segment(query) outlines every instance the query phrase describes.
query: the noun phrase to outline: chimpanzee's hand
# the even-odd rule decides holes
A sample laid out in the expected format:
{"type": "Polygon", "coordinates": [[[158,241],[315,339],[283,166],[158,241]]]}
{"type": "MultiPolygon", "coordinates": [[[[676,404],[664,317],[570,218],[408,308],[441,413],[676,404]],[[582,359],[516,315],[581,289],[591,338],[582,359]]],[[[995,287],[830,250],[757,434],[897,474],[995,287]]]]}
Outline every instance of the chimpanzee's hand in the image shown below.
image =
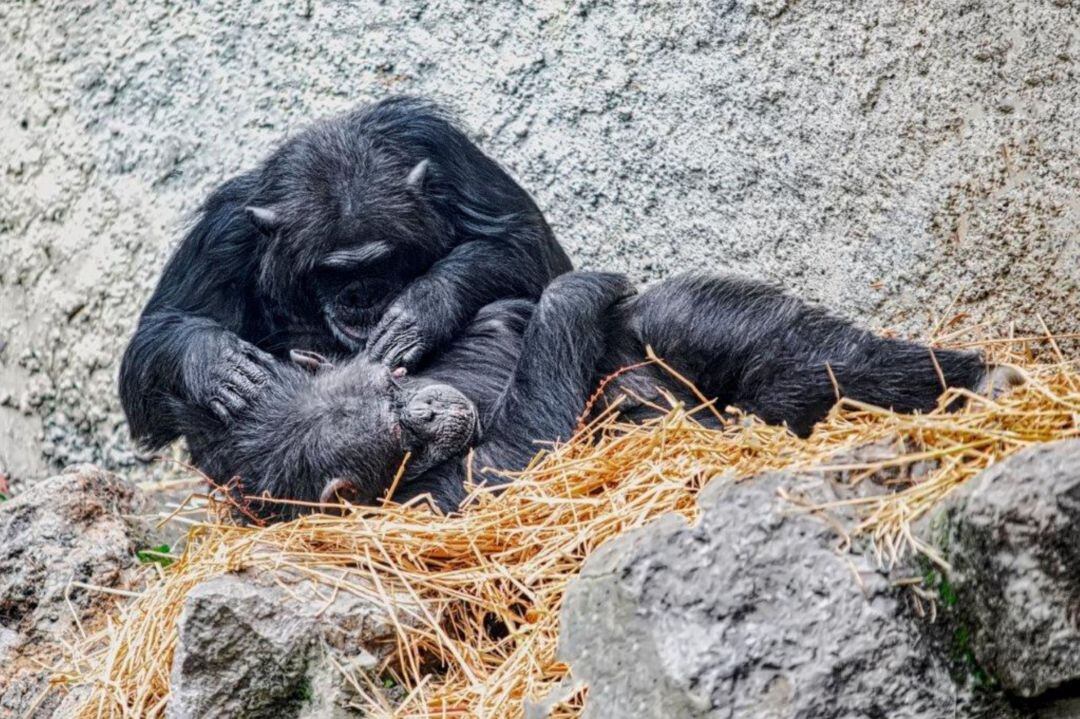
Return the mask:
{"type": "Polygon", "coordinates": [[[392,368],[403,367],[412,370],[426,356],[450,339],[460,327],[461,319],[454,300],[438,289],[436,285],[420,280],[409,287],[390,305],[369,339],[367,347],[370,358],[392,368]]]}
{"type": "Polygon", "coordinates": [[[585,271],[577,271],[558,276],[547,288],[541,298],[541,310],[549,313],[556,307],[560,315],[569,318],[588,318],[587,326],[592,326],[592,321],[608,313],[612,306],[636,294],[636,288],[625,275],[609,272],[585,271]]]}
{"type": "Polygon", "coordinates": [[[221,422],[230,423],[242,414],[262,392],[269,378],[269,368],[275,360],[272,356],[230,332],[222,332],[211,336],[185,358],[184,377],[189,400],[195,404],[209,409],[221,422]]]}

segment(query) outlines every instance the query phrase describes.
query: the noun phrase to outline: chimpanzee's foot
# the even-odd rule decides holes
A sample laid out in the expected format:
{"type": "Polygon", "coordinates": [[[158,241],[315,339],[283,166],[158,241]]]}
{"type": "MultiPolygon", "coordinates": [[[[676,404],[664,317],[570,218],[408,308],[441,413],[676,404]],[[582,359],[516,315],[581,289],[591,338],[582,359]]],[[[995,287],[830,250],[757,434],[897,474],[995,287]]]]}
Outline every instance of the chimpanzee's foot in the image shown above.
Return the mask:
{"type": "Polygon", "coordinates": [[[975,388],[976,393],[993,400],[1005,394],[1014,388],[1025,384],[1027,379],[1020,369],[1012,365],[1006,364],[1000,364],[991,366],[975,388]]]}

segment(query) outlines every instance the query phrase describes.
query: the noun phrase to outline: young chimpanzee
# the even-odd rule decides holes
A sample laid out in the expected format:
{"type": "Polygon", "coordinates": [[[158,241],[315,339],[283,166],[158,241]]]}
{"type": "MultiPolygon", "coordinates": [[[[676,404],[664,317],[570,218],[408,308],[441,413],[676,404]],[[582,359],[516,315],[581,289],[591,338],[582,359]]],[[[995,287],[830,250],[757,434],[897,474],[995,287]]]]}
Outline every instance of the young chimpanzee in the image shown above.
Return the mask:
{"type": "MultiPolygon", "coordinates": [[[[906,412],[933,408],[945,385],[982,390],[990,374],[979,353],[929,348],[901,340],[880,337],[763,284],[742,279],[692,275],[671,279],[637,296],[622,275],[572,272],[553,281],[537,303],[501,300],[481,310],[466,331],[423,371],[408,376],[361,357],[336,368],[305,355],[296,359],[319,368],[312,377],[297,369],[282,369],[248,422],[237,422],[228,434],[188,438],[197,462],[214,478],[240,477],[244,493],[313,502],[338,496],[369,504],[384,492],[408,452],[410,460],[394,499],[403,500],[428,492],[443,510],[455,509],[464,497],[466,450],[474,448],[474,478],[498,483],[498,471],[524,468],[543,442],[568,437],[599,382],[616,370],[641,362],[647,345],[721,408],[731,404],[805,437],[835,402],[838,389],[846,397],[906,412]]],[[[650,417],[661,389],[692,405],[698,401],[689,388],[654,364],[619,375],[605,390],[610,395],[627,394],[620,411],[631,421],[650,417]]],[[[270,516],[291,516],[290,507],[266,501],[260,509],[270,516]]]]}
{"type": "Polygon", "coordinates": [[[303,348],[341,359],[360,351],[390,366],[412,368],[454,336],[484,305],[501,298],[537,298],[550,279],[572,268],[533,200],[513,179],[454,127],[434,104],[413,98],[392,98],[316,124],[280,146],[260,166],[220,185],[203,205],[197,221],[168,262],[123,359],[120,372],[120,393],[133,436],[144,446],[159,447],[181,435],[220,431],[255,400],[290,348],[303,348]]]}

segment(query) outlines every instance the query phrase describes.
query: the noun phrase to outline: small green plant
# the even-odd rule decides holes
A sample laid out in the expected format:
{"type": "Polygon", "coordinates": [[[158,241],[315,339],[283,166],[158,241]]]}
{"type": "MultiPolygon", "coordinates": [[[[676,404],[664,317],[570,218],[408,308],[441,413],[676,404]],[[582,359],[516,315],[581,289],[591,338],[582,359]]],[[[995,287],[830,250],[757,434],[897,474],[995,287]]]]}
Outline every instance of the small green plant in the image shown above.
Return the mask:
{"type": "Polygon", "coordinates": [[[980,665],[971,646],[969,630],[964,626],[958,626],[954,632],[953,639],[953,660],[964,668],[976,688],[985,689],[994,688],[997,684],[996,679],[980,665]]]}
{"type": "Polygon", "coordinates": [[[307,703],[311,702],[314,696],[313,688],[309,679],[305,677],[298,688],[297,695],[301,703],[307,703]]]}
{"type": "Polygon", "coordinates": [[[953,636],[953,658],[958,661],[964,661],[971,652],[970,643],[970,633],[966,627],[960,626],[955,629],[953,636]]]}
{"type": "Polygon", "coordinates": [[[175,560],[169,555],[170,551],[170,545],[163,544],[156,547],[136,551],[136,558],[142,563],[155,563],[164,568],[170,566],[175,560]]]}
{"type": "Polygon", "coordinates": [[[950,608],[956,606],[958,599],[957,593],[945,575],[939,570],[927,561],[924,566],[923,582],[924,586],[932,590],[936,590],[943,606],[950,608]]]}
{"type": "Polygon", "coordinates": [[[939,596],[944,606],[948,607],[952,607],[957,604],[958,598],[955,590],[944,575],[941,575],[938,590],[939,596]]]}
{"type": "Polygon", "coordinates": [[[923,586],[937,593],[939,604],[947,610],[948,621],[955,627],[949,652],[954,668],[952,670],[955,681],[962,682],[967,676],[975,688],[984,689],[993,689],[997,684],[996,679],[978,663],[971,645],[970,631],[963,621],[961,614],[956,610],[959,600],[956,590],[942,571],[925,559],[920,561],[923,572],[923,586]]]}

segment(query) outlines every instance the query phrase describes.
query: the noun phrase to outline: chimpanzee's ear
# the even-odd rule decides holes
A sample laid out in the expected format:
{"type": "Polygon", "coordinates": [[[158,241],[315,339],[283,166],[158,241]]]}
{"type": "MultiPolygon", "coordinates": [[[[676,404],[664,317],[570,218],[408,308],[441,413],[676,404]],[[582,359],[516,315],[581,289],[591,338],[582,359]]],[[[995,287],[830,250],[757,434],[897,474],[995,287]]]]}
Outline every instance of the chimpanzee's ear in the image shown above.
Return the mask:
{"type": "Polygon", "coordinates": [[[280,226],[280,218],[278,212],[270,208],[254,206],[245,207],[245,212],[251,222],[260,233],[269,237],[274,235],[280,226]]]}
{"type": "Polygon", "coordinates": [[[406,180],[406,184],[411,187],[418,189],[422,189],[428,170],[430,163],[429,159],[423,159],[414,166],[408,174],[406,180]]]}
{"type": "Polygon", "coordinates": [[[312,351],[306,350],[291,349],[289,355],[292,362],[305,369],[313,373],[317,373],[323,370],[332,369],[334,365],[327,358],[320,354],[312,351]]]}

